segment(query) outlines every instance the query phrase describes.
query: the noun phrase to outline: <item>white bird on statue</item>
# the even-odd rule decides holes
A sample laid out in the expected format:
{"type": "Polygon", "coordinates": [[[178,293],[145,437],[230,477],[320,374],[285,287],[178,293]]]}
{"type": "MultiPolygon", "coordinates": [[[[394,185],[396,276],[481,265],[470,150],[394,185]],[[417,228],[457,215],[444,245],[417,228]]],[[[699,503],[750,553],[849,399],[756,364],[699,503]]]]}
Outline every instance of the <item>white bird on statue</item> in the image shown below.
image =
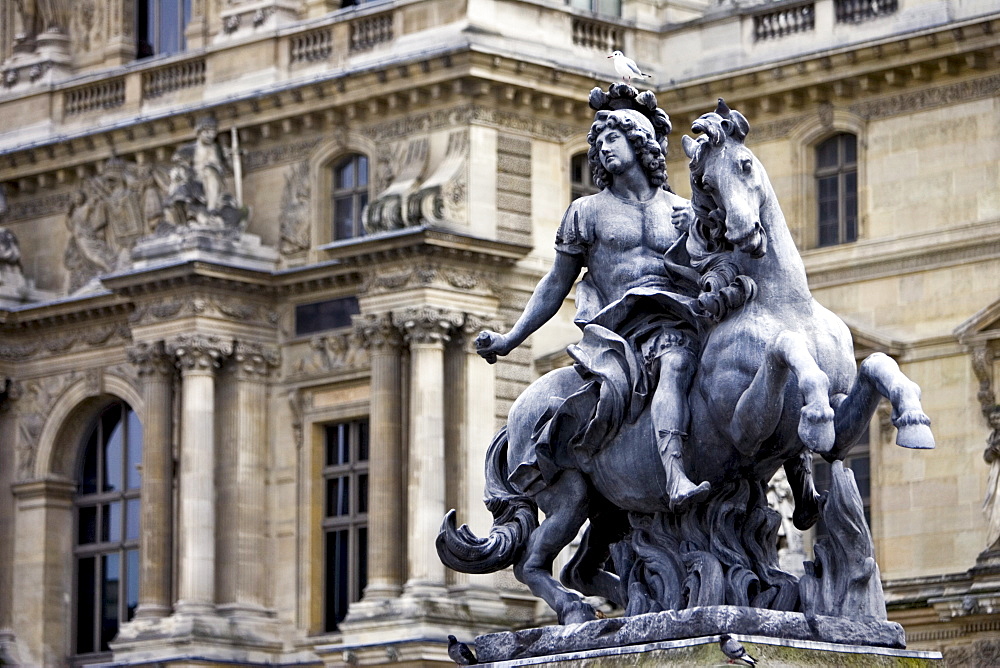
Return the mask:
{"type": "Polygon", "coordinates": [[[641,78],[639,79],[651,78],[652,75],[646,74],[642,72],[633,60],[625,56],[622,51],[617,50],[607,57],[613,60],[615,71],[629,84],[632,78],[641,78]]]}

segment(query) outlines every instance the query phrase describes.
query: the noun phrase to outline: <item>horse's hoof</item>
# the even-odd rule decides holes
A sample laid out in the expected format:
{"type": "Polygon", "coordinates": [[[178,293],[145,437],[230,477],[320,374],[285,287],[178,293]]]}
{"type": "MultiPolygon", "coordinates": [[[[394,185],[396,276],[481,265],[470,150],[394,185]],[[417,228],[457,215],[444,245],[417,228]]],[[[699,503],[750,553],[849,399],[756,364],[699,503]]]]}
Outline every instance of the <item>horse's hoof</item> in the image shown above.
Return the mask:
{"type": "Polygon", "coordinates": [[[559,623],[563,625],[573,624],[596,620],[597,616],[594,607],[587,603],[582,601],[577,601],[565,605],[560,612],[559,617],[559,623]]]}
{"type": "Polygon", "coordinates": [[[896,440],[896,444],[903,447],[914,449],[931,449],[935,448],[935,440],[928,424],[915,423],[913,424],[906,424],[898,427],[896,440]]]}
{"type": "Polygon", "coordinates": [[[797,501],[794,509],[792,518],[794,526],[801,531],[807,530],[813,527],[818,521],[820,517],[820,509],[819,505],[821,497],[816,493],[809,498],[804,498],[797,501]]]}
{"type": "Polygon", "coordinates": [[[695,486],[693,484],[682,492],[670,494],[669,491],[666,496],[670,510],[675,513],[684,511],[691,505],[705,499],[711,490],[711,485],[707,480],[695,486]]]}
{"type": "Polygon", "coordinates": [[[807,406],[803,407],[799,418],[798,434],[801,441],[811,451],[819,453],[826,453],[831,451],[835,442],[835,432],[833,420],[834,414],[832,409],[828,405],[818,408],[807,406]]]}

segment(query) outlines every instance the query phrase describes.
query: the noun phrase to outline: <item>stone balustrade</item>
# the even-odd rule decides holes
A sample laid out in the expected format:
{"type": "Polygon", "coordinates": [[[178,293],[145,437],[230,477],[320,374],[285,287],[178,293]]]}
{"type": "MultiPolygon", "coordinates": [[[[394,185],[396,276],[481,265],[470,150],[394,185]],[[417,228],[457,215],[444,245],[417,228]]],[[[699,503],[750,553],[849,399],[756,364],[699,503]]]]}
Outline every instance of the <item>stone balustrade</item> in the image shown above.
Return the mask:
{"type": "Polygon", "coordinates": [[[318,62],[328,60],[333,51],[333,39],[331,27],[326,27],[293,36],[289,39],[290,59],[291,64],[318,62]]]}
{"type": "Polygon", "coordinates": [[[147,100],[157,98],[174,91],[204,85],[206,78],[206,62],[204,57],[170,64],[164,67],[142,72],[142,98],[147,100]]]}
{"type": "Polygon", "coordinates": [[[69,116],[97,111],[104,111],[125,105],[126,98],[125,77],[120,77],[68,90],[64,93],[65,97],[64,102],[65,114],[69,116]]]}
{"type": "Polygon", "coordinates": [[[622,26],[611,23],[578,17],[573,17],[572,22],[572,37],[574,45],[609,53],[616,49],[622,48],[624,36],[624,30],[622,26]]]}
{"type": "Polygon", "coordinates": [[[754,25],[754,41],[773,40],[790,35],[815,30],[816,16],[815,2],[786,6],[758,14],[753,17],[754,25]]]}

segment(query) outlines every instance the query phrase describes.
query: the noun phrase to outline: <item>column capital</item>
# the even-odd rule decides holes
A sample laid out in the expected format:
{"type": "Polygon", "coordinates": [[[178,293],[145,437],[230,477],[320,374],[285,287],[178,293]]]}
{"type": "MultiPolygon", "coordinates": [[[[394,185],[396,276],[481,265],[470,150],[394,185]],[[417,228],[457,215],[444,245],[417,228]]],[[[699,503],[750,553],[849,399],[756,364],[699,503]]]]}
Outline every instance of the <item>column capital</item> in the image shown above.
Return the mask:
{"type": "Polygon", "coordinates": [[[136,367],[140,377],[155,376],[163,377],[171,374],[175,367],[173,356],[167,350],[163,340],[152,343],[143,342],[127,347],[126,354],[128,362],[136,367]]]}
{"type": "Polygon", "coordinates": [[[484,330],[488,330],[503,331],[505,328],[504,323],[494,316],[485,316],[478,314],[466,313],[461,327],[459,331],[463,351],[470,354],[476,353],[475,341],[479,333],[484,330]]]}
{"type": "Polygon", "coordinates": [[[362,346],[372,353],[387,352],[400,347],[403,341],[402,334],[393,321],[392,317],[386,313],[379,314],[364,314],[353,317],[353,327],[361,342],[362,346]]]}
{"type": "Polygon", "coordinates": [[[176,359],[177,366],[181,369],[182,373],[199,371],[206,372],[211,372],[220,367],[223,360],[233,354],[233,341],[212,335],[181,335],[166,343],[167,352],[176,359]]]}
{"type": "Polygon", "coordinates": [[[244,379],[265,380],[271,369],[277,367],[280,363],[280,350],[276,345],[244,342],[235,342],[231,359],[231,370],[237,377],[244,379]]]}
{"type": "Polygon", "coordinates": [[[424,306],[407,308],[400,311],[393,312],[392,317],[393,323],[402,333],[407,343],[412,344],[442,344],[450,340],[450,336],[454,330],[462,325],[465,316],[460,312],[426,305],[424,306]]]}

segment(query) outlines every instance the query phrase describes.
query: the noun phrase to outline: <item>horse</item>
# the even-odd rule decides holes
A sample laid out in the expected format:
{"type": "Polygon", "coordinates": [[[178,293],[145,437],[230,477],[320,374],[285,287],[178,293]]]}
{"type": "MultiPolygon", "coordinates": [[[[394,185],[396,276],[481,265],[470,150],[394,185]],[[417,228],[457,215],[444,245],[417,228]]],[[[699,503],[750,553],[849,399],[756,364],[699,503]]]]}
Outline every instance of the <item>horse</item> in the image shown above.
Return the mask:
{"type": "MultiPolygon", "coordinates": [[[[684,467],[692,481],[709,481],[713,494],[727,496],[716,503],[717,516],[732,512],[732,498],[767,508],[759,489],[784,465],[795,496],[795,524],[804,530],[817,521],[820,501],[810,478],[813,451],[830,461],[843,460],[869,423],[881,397],[889,399],[898,445],[910,448],[934,448],[930,422],[920,406],[920,390],[886,354],[874,353],[857,366],[847,325],[811,297],[804,268],[765,170],[744,142],[750,123],[720,99],[716,110],[697,119],[691,128],[700,138],[683,137],[683,148],[690,161],[695,222],[691,224],[685,247],[693,265],[705,264],[722,255],[738,269],[741,284],[755,286],[752,298],[726,313],[724,308],[707,334],[689,396],[691,427],[684,453],[684,467]]],[[[649,610],[631,604],[635,590],[620,567],[617,574],[605,569],[614,545],[654,515],[669,524],[706,516],[707,510],[671,508],[663,495],[665,479],[647,409],[635,422],[625,422],[597,452],[585,452],[530,485],[516,485],[510,474],[534,459],[540,428],[552,406],[579,392],[587,384],[575,368],[569,367],[551,371],[530,385],[512,405],[507,426],[496,435],[486,457],[486,504],[495,517],[489,537],[479,538],[465,525],[457,529],[454,510],[446,514],[436,543],[444,564],[462,572],[487,573],[512,565],[516,577],[550,605],[563,625],[595,619],[595,610],[582,596],[597,594],[626,608],[626,615],[649,610]],[[555,556],[576,537],[588,518],[591,524],[558,582],[550,573],[555,556]],[[546,514],[538,524],[537,508],[546,514]]],[[[716,596],[716,603],[746,603],[788,609],[797,604],[797,588],[791,575],[779,574],[768,597],[739,592],[716,596]],[[776,583],[790,584],[796,592],[781,594],[776,583]]],[[[773,570],[774,559],[735,556],[738,567],[727,567],[730,589],[747,589],[746,581],[759,579],[747,569],[773,570]]],[[[687,601],[674,598],[656,609],[714,602],[687,583],[687,601]]],[[[683,552],[689,573],[700,558],[682,540],[671,544],[683,552]]],[[[774,521],[759,511],[759,533],[771,540],[774,521]]],[[[775,550],[774,545],[751,548],[752,552],[775,550]]],[[[718,576],[721,569],[701,565],[718,576]]]]}

